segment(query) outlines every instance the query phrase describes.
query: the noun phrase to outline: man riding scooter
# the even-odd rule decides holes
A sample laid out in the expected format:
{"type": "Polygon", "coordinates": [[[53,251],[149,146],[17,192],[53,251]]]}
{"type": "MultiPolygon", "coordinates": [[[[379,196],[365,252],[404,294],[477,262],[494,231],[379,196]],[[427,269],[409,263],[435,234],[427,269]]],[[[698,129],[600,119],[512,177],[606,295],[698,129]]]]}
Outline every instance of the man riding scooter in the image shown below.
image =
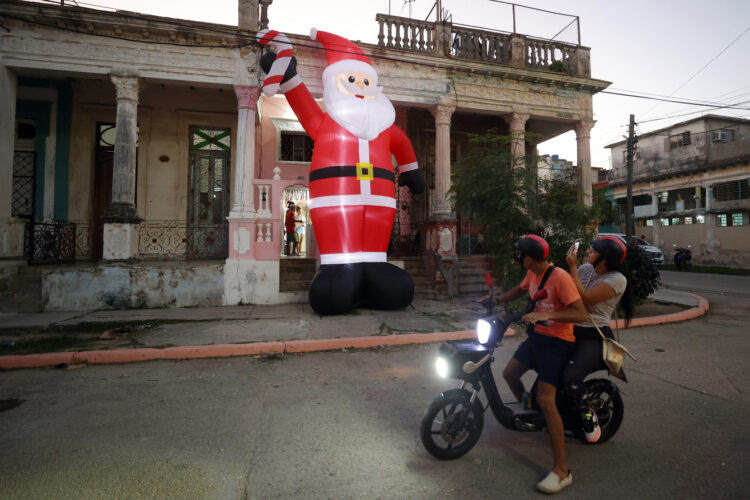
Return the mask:
{"type": "Polygon", "coordinates": [[[588,315],[573,280],[569,274],[548,261],[549,247],[544,238],[531,234],[523,237],[514,245],[516,258],[527,272],[522,282],[496,299],[499,302],[511,302],[528,293],[534,305],[534,311],[523,316],[523,321],[529,324],[528,337],[519,347],[503,372],[503,376],[517,400],[521,401],[525,392],[521,377],[529,368],[538,372],[537,402],[544,415],[553,449],[553,469],[537,486],[538,490],[548,493],[555,493],[572,484],[572,476],[566,462],[563,422],[556,406],[556,393],[562,379],[562,373],[573,351],[574,346],[573,323],[584,321],[588,315]]]}

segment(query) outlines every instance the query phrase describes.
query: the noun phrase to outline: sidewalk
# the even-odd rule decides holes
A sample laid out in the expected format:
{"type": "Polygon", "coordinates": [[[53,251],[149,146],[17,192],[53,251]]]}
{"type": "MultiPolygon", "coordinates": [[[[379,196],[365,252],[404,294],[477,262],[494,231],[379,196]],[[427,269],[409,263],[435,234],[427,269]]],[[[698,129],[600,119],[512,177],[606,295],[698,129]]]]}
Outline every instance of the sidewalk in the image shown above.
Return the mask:
{"type": "MultiPolygon", "coordinates": [[[[441,300],[414,299],[413,307],[396,311],[380,311],[358,309],[346,315],[320,317],[306,304],[260,305],[190,308],[97,311],[93,312],[52,312],[17,314],[0,314],[0,336],[7,338],[2,332],[57,330],[73,333],[80,331],[94,336],[109,330],[111,339],[97,341],[97,345],[86,351],[0,356],[0,369],[46,366],[61,364],[127,362],[154,359],[179,359],[325,350],[430,342],[473,337],[476,319],[485,310],[468,299],[441,300]],[[116,327],[126,334],[118,336],[116,327]]],[[[690,293],[663,289],[650,296],[653,301],[684,306],[691,308],[680,312],[648,318],[636,318],[630,325],[638,326],[690,319],[704,314],[708,309],[708,301],[690,293]]]]}

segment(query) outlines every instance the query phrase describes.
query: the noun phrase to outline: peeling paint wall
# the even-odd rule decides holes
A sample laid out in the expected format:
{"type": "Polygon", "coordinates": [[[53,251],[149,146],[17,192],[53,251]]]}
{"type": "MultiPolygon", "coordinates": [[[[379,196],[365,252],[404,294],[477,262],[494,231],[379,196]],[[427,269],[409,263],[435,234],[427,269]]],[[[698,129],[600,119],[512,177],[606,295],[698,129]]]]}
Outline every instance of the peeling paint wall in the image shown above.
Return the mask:
{"type": "Polygon", "coordinates": [[[224,291],[223,264],[203,265],[186,265],[176,268],[120,264],[114,264],[87,268],[70,268],[51,271],[44,274],[42,284],[42,302],[44,311],[74,311],[112,309],[212,306],[221,305],[224,291]]]}

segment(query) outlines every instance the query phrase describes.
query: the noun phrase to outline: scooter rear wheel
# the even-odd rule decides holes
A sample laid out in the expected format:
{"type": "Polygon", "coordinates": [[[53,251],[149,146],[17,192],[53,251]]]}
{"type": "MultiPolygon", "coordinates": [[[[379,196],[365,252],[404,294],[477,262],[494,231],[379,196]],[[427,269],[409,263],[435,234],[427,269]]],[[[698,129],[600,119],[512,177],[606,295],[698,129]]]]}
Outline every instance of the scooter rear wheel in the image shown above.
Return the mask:
{"type": "MultiPolygon", "coordinates": [[[[611,439],[618,430],[622,422],[624,415],[624,404],[620,393],[615,384],[608,380],[604,379],[592,379],[586,381],[586,394],[587,402],[596,413],[598,422],[601,429],[601,436],[597,442],[591,444],[601,444],[611,439]]],[[[576,433],[581,440],[586,442],[583,431],[579,429],[576,433]]]]}
{"type": "Polygon", "coordinates": [[[422,420],[420,432],[423,445],[430,454],[439,459],[444,460],[459,458],[472,449],[477,442],[483,429],[483,409],[481,403],[477,400],[470,404],[470,393],[462,389],[455,389],[444,392],[436,398],[428,408],[422,420]]]}

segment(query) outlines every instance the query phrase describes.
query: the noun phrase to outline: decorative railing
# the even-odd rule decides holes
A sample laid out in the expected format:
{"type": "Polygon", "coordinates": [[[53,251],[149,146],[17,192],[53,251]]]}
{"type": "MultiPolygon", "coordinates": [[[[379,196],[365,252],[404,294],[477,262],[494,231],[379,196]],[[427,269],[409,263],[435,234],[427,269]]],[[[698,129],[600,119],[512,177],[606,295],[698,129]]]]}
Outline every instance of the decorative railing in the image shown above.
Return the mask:
{"type": "Polygon", "coordinates": [[[495,32],[464,27],[453,26],[451,30],[451,53],[454,57],[458,57],[500,64],[508,64],[510,60],[511,34],[495,32]]]}
{"type": "Polygon", "coordinates": [[[407,50],[414,52],[430,53],[434,51],[435,35],[435,23],[407,18],[377,14],[375,19],[379,24],[378,45],[383,47],[407,50]]]}
{"type": "Polygon", "coordinates": [[[381,14],[377,14],[376,19],[379,24],[378,46],[390,49],[396,49],[420,53],[429,53],[439,56],[465,59],[515,67],[552,71],[586,78],[590,77],[589,49],[576,44],[536,38],[520,34],[488,30],[453,24],[449,22],[437,23],[381,14]]]}
{"type": "Polygon", "coordinates": [[[219,259],[228,257],[228,224],[210,225],[191,225],[184,221],[147,221],[138,225],[138,258],[145,260],[189,259],[219,259]]]}
{"type": "Polygon", "coordinates": [[[525,66],[538,69],[549,69],[565,73],[574,74],[575,72],[572,62],[576,47],[562,43],[526,38],[524,51],[525,57],[525,66]]]}
{"type": "Polygon", "coordinates": [[[76,225],[70,222],[57,221],[48,223],[42,222],[28,222],[25,227],[24,252],[29,264],[50,264],[75,262],[76,254],[76,225]]]}
{"type": "Polygon", "coordinates": [[[94,249],[97,244],[101,247],[102,241],[102,231],[103,227],[102,223],[94,225],[87,221],[75,221],[75,248],[76,260],[91,260],[95,257],[94,253],[94,249]]]}

